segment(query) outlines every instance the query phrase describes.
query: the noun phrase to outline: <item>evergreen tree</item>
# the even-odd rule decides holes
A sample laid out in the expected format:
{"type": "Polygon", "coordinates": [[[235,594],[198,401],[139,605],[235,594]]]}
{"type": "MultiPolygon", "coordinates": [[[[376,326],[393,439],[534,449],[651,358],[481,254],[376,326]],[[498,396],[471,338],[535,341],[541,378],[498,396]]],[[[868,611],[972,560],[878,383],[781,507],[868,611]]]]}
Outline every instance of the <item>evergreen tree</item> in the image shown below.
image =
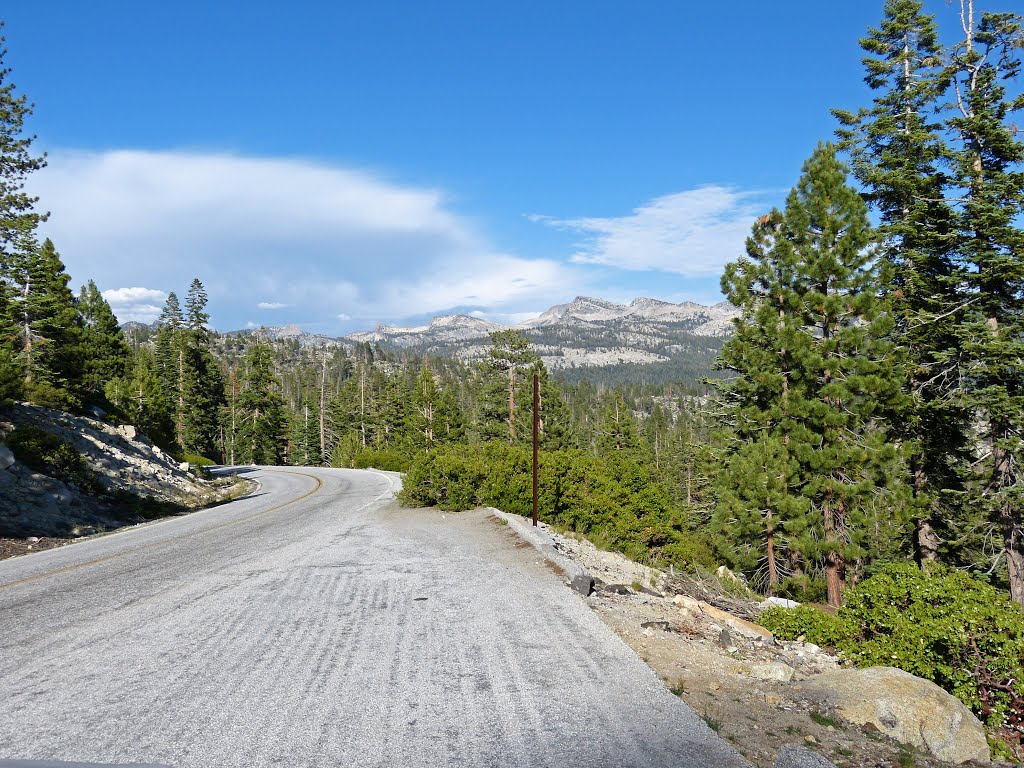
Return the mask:
{"type": "Polygon", "coordinates": [[[955,231],[953,211],[945,198],[947,179],[940,166],[949,151],[937,113],[950,77],[932,16],[924,15],[920,0],[887,0],[882,25],[861,40],[868,85],[878,93],[872,105],[855,114],[833,110],[845,128],[837,131],[853,158],[852,170],[881,216],[882,256],[888,263],[893,280],[887,288],[895,322],[895,341],[905,352],[906,401],[893,423],[906,451],[912,478],[915,550],[921,563],[938,559],[940,542],[938,531],[948,527],[950,492],[960,489],[970,447],[968,441],[968,414],[959,397],[955,372],[959,359],[956,329],[963,315],[959,290],[963,275],[955,260],[955,231]]]}
{"type": "MultiPolygon", "coordinates": [[[[33,209],[38,199],[24,192],[25,181],[30,174],[46,166],[45,156],[33,156],[32,145],[36,137],[24,135],[25,121],[33,112],[25,94],[18,94],[15,85],[10,80],[11,70],[4,64],[7,53],[4,36],[0,34],[0,275],[7,274],[12,267],[11,258],[22,254],[23,245],[31,239],[40,222],[46,220],[46,215],[38,213],[33,209]]],[[[5,26],[0,20],[0,31],[5,26]]]]}
{"type": "Polygon", "coordinates": [[[157,329],[154,346],[154,361],[157,375],[163,395],[163,404],[167,411],[167,417],[173,427],[174,440],[180,444],[183,427],[182,421],[184,408],[181,394],[183,389],[181,383],[184,371],[184,355],[179,353],[182,349],[182,332],[184,320],[177,296],[174,292],[170,292],[157,322],[157,329]]]}
{"type": "Polygon", "coordinates": [[[735,478],[737,492],[725,495],[718,511],[719,531],[723,520],[732,520],[744,530],[759,532],[770,587],[775,583],[775,535],[785,533],[791,551],[790,570],[797,574],[805,556],[824,563],[830,605],[839,605],[847,565],[865,555],[862,545],[875,499],[896,456],[882,427],[886,407],[896,402],[900,381],[887,337],[892,322],[878,293],[882,284],[865,202],[846,183],[846,171],[830,145],[820,145],[805,165],[800,180],[787,199],[785,213],[774,212],[760,219],[747,245],[747,257],[728,267],[722,286],[741,310],[734,337],[723,348],[722,363],[738,375],[721,387],[736,448],[725,455],[728,475],[735,478]]]}
{"type": "Polygon", "coordinates": [[[1024,457],[1024,369],[1020,364],[1024,351],[1024,237],[1019,221],[1024,204],[1024,145],[1011,118],[1024,108],[1024,96],[1008,97],[1005,83],[1019,75],[1024,38],[1021,17],[1007,13],[983,13],[975,29],[973,0],[963,0],[965,41],[955,50],[952,64],[957,114],[949,121],[961,144],[953,159],[953,169],[961,188],[961,202],[958,207],[959,255],[968,267],[966,279],[971,290],[971,310],[962,327],[962,341],[967,354],[971,404],[983,415],[985,426],[986,456],[978,499],[1003,534],[1003,554],[1012,599],[1024,606],[1024,491],[1016,468],[1024,457]]]}
{"type": "Polygon", "coordinates": [[[123,411],[128,420],[141,432],[160,444],[172,441],[173,428],[152,355],[144,348],[140,348],[134,355],[130,370],[126,375],[112,379],[105,385],[105,395],[108,401],[123,411]]]}
{"type": "Polygon", "coordinates": [[[596,430],[597,438],[597,455],[602,456],[620,454],[635,459],[641,457],[642,447],[634,416],[620,392],[614,392],[607,397],[602,407],[596,430]]]}
{"type": "Polygon", "coordinates": [[[238,412],[238,424],[236,436],[235,458],[237,462],[247,464],[276,465],[281,463],[285,441],[285,425],[284,402],[278,391],[278,382],[274,375],[272,354],[269,345],[257,342],[249,350],[246,356],[237,406],[238,412]]]}
{"type": "Polygon", "coordinates": [[[218,455],[220,433],[218,416],[225,401],[223,374],[210,349],[210,333],[207,324],[209,317],[206,311],[207,295],[198,277],[191,284],[185,306],[185,327],[181,333],[181,342],[177,350],[178,376],[178,440],[184,450],[204,456],[218,455]]]}
{"type": "Polygon", "coordinates": [[[78,308],[84,325],[83,332],[84,357],[83,388],[87,395],[94,398],[103,393],[106,383],[125,374],[131,359],[131,350],[112,310],[92,280],[82,287],[78,301],[78,308]]]}
{"type": "Polygon", "coordinates": [[[82,371],[82,327],[74,297],[68,286],[70,279],[52,242],[48,239],[39,247],[26,247],[13,258],[13,267],[9,273],[14,286],[12,313],[17,326],[16,350],[25,374],[25,389],[30,398],[47,405],[62,408],[74,408],[79,405],[82,371]]]}
{"type": "Polygon", "coordinates": [[[504,437],[510,444],[516,442],[518,436],[529,440],[532,433],[523,436],[517,428],[517,393],[528,372],[539,359],[527,338],[519,331],[510,329],[502,331],[495,331],[490,334],[491,345],[487,358],[480,366],[482,399],[478,429],[484,439],[500,439],[504,437]]]}

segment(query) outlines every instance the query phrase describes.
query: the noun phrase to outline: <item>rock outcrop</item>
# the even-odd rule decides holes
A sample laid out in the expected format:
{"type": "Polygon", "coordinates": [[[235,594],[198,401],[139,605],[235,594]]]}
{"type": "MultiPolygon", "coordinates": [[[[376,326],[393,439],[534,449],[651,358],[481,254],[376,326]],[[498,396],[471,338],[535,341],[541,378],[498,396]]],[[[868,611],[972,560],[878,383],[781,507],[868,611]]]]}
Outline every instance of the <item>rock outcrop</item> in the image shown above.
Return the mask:
{"type": "Polygon", "coordinates": [[[111,425],[98,420],[26,404],[13,404],[0,412],[0,537],[70,537],[114,528],[139,520],[134,501],[142,497],[156,503],[181,508],[194,508],[214,502],[226,495],[221,483],[212,483],[180,468],[178,462],[136,432],[135,427],[111,425]],[[71,444],[83,461],[91,488],[82,488],[68,477],[53,477],[31,469],[20,462],[3,442],[14,429],[23,425],[33,425],[71,444]]]}
{"type": "Polygon", "coordinates": [[[806,697],[832,711],[853,724],[878,731],[894,740],[925,751],[944,761],[959,764],[972,760],[985,763],[989,762],[989,749],[984,728],[970,710],[957,699],[933,683],[892,667],[873,667],[865,669],[847,669],[826,674],[795,684],[806,697]]]}

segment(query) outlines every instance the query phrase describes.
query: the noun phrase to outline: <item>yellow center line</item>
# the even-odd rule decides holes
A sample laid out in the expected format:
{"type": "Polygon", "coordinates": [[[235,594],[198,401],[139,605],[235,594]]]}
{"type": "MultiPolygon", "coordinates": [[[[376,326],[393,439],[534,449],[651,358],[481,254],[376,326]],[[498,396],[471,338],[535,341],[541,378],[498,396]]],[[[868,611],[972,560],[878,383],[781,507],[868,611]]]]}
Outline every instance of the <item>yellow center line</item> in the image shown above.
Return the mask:
{"type": "MultiPolygon", "coordinates": [[[[22,585],[43,579],[111,561],[124,556],[169,543],[164,541],[147,544],[100,558],[66,566],[5,584],[0,584],[0,590],[22,585]]],[[[265,471],[296,475],[313,479],[316,484],[313,488],[300,496],[272,507],[242,518],[225,522],[187,535],[194,535],[200,533],[204,534],[254,519],[263,515],[271,513],[308,498],[320,490],[323,486],[322,480],[317,476],[295,471],[274,469],[265,471]]]]}

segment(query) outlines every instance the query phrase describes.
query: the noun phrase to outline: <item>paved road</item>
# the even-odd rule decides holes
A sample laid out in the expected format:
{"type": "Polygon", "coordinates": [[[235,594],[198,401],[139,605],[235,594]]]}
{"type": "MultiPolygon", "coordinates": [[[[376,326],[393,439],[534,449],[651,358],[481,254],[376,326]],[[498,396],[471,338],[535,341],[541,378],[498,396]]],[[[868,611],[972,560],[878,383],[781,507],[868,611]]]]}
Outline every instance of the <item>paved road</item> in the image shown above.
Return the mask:
{"type": "Polygon", "coordinates": [[[690,710],[541,563],[532,549],[517,547],[511,533],[482,513],[450,514],[400,509],[392,499],[392,480],[367,470],[253,470],[262,492],[224,506],[55,550],[0,563],[0,758],[159,763],[177,767],[288,766],[742,766],[746,763],[690,710]]]}

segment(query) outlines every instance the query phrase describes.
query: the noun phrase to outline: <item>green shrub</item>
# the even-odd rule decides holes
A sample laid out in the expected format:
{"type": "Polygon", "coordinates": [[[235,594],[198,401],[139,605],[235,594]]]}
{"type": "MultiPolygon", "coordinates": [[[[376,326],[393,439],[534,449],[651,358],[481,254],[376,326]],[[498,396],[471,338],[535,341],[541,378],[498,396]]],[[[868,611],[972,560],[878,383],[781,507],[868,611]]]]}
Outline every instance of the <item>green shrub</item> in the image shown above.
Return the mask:
{"type": "Polygon", "coordinates": [[[890,565],[849,593],[847,604],[838,612],[856,628],[856,633],[842,648],[845,655],[860,666],[888,664],[933,681],[956,696],[992,725],[1006,722],[1024,727],[1024,612],[1003,593],[968,574],[934,565],[928,574],[911,564],[890,565]]]}
{"type": "Polygon", "coordinates": [[[67,412],[79,412],[82,407],[81,399],[67,390],[56,387],[45,381],[36,381],[26,386],[24,394],[30,402],[46,407],[67,412]]]}
{"type": "Polygon", "coordinates": [[[363,450],[356,453],[352,460],[352,465],[356,468],[375,468],[380,470],[401,472],[409,469],[410,461],[408,457],[399,451],[391,449],[384,449],[380,450],[363,450]]]}
{"type": "Polygon", "coordinates": [[[462,511],[476,506],[478,502],[477,490],[483,481],[483,473],[479,462],[473,454],[471,447],[457,446],[451,448],[434,450],[420,455],[414,460],[403,482],[403,488],[399,495],[400,500],[412,506],[431,506],[450,511],[462,511]]]}
{"type": "Polygon", "coordinates": [[[888,565],[847,593],[847,601],[834,618],[805,606],[792,610],[772,609],[760,615],[760,622],[783,640],[803,635],[811,642],[836,648],[844,657],[861,667],[893,666],[934,682],[954,695],[992,726],[1003,724],[1024,728],[1024,612],[1003,593],[968,574],[934,565],[927,574],[913,564],[888,565]]]}
{"type": "MultiPolygon", "coordinates": [[[[672,504],[665,488],[653,480],[642,466],[627,457],[596,458],[582,451],[546,451],[540,456],[539,513],[545,521],[586,536],[599,546],[618,551],[635,560],[690,569],[696,566],[713,567],[712,548],[704,538],[689,531],[687,517],[672,504]]],[[[437,506],[443,509],[466,509],[479,503],[528,517],[532,512],[532,456],[528,448],[498,441],[482,445],[441,447],[416,457],[405,478],[400,499],[413,506],[437,506]]]]}
{"type": "Polygon", "coordinates": [[[92,476],[82,458],[71,443],[34,425],[21,425],[14,430],[7,436],[7,444],[18,460],[26,466],[38,472],[66,481],[70,481],[87,488],[92,486],[92,476]]]}
{"type": "Polygon", "coordinates": [[[194,467],[203,467],[216,465],[216,462],[206,457],[196,454],[186,452],[181,455],[181,461],[187,462],[194,467]]]}
{"type": "Polygon", "coordinates": [[[780,640],[794,640],[802,636],[809,642],[822,647],[835,648],[849,639],[852,628],[837,617],[808,606],[800,606],[794,609],[772,608],[760,614],[757,622],[768,629],[780,640]]]}

